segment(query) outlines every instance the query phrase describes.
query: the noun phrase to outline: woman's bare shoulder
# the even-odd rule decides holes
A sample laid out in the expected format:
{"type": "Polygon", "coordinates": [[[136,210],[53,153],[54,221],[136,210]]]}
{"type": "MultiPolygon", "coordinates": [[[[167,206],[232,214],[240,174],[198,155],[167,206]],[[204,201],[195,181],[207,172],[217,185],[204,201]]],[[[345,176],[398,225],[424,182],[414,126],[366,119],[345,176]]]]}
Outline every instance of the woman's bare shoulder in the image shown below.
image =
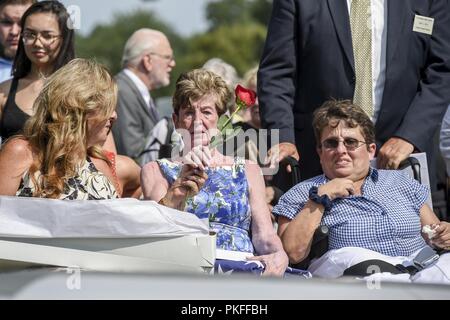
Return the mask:
{"type": "Polygon", "coordinates": [[[17,165],[18,163],[21,166],[28,167],[32,165],[33,159],[33,154],[32,149],[29,143],[26,139],[20,137],[16,137],[9,140],[2,146],[0,153],[1,153],[1,157],[4,161],[13,162],[17,165]]]}
{"type": "Polygon", "coordinates": [[[2,147],[1,151],[6,151],[10,152],[15,155],[23,157],[28,156],[32,157],[32,149],[29,142],[24,138],[22,137],[14,137],[6,142],[2,147]]]}

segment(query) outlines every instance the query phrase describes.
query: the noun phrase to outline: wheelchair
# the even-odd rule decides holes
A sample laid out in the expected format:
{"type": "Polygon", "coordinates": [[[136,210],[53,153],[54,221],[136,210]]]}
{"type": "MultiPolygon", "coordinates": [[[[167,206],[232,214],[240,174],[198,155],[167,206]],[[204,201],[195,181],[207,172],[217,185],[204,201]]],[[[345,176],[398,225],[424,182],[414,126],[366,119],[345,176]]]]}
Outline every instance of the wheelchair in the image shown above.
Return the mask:
{"type": "MultiPolygon", "coordinates": [[[[287,157],[280,162],[280,170],[273,178],[273,184],[279,188],[284,192],[286,192],[301,181],[301,175],[298,161],[292,157],[287,157]],[[288,165],[291,166],[291,174],[286,169],[288,165]]],[[[309,254],[305,259],[298,263],[292,264],[289,265],[294,268],[306,270],[314,259],[319,258],[328,251],[328,242],[329,228],[326,226],[319,226],[315,231],[312,240],[311,248],[309,254]]],[[[404,170],[410,166],[414,179],[421,183],[422,182],[421,165],[420,161],[412,156],[403,161],[400,165],[398,170],[404,170]]]]}

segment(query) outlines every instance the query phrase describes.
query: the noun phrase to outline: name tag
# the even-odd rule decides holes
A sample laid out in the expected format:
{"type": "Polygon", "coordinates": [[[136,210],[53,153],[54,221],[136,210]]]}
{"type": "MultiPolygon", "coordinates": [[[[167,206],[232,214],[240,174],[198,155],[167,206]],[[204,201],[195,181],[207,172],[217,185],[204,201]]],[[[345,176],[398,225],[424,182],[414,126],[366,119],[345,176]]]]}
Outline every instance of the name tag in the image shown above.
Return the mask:
{"type": "Polygon", "coordinates": [[[433,28],[434,22],[434,18],[427,17],[425,16],[415,15],[414,23],[413,27],[413,31],[430,35],[432,35],[433,28]]]}

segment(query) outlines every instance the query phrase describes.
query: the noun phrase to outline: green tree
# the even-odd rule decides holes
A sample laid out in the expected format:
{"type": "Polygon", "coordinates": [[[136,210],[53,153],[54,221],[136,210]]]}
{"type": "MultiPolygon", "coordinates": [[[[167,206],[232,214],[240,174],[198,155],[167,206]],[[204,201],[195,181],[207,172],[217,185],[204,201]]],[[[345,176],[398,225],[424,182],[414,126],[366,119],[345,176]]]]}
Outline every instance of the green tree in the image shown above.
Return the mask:
{"type": "Polygon", "coordinates": [[[195,68],[201,67],[207,60],[213,57],[220,58],[234,66],[241,75],[257,63],[261,53],[266,34],[266,28],[260,24],[254,23],[247,23],[243,24],[235,24],[231,26],[226,25],[219,27],[213,31],[208,33],[196,36],[190,39],[188,47],[188,54],[185,58],[184,64],[195,68]]]}
{"type": "Polygon", "coordinates": [[[161,20],[152,11],[138,11],[127,14],[118,14],[111,23],[97,26],[88,36],[78,36],[77,41],[77,55],[81,57],[93,57],[108,66],[113,74],[120,71],[121,67],[120,63],[123,49],[126,41],[135,30],[145,27],[160,30],[167,35],[173,48],[176,59],[176,66],[172,72],[170,86],[152,92],[152,96],[156,97],[163,96],[172,96],[176,80],[181,72],[201,67],[208,59],[215,57],[221,58],[236,67],[237,71],[241,75],[259,62],[260,57],[266,34],[266,26],[270,15],[272,0],[222,0],[212,2],[207,5],[207,17],[211,26],[210,31],[203,34],[199,34],[186,38],[180,37],[168,24],[161,20]]]}
{"type": "MultiPolygon", "coordinates": [[[[137,11],[127,14],[117,14],[114,19],[110,24],[102,25],[97,26],[88,36],[78,36],[76,40],[77,57],[94,58],[98,61],[106,65],[113,74],[118,73],[121,69],[121,59],[124,46],[127,40],[133,32],[141,28],[150,28],[159,30],[166,34],[174,50],[175,54],[184,54],[185,50],[185,42],[168,24],[157,18],[153,12],[147,11],[137,11]]],[[[167,88],[163,88],[155,92],[155,96],[170,95],[172,91],[172,87],[167,88]]],[[[179,74],[178,68],[183,67],[180,65],[174,70],[174,74],[179,74]]]]}
{"type": "Polygon", "coordinates": [[[267,25],[270,16],[272,4],[272,0],[221,0],[208,3],[206,10],[206,16],[210,24],[211,31],[221,26],[239,24],[247,22],[255,22],[263,25],[267,25]]]}

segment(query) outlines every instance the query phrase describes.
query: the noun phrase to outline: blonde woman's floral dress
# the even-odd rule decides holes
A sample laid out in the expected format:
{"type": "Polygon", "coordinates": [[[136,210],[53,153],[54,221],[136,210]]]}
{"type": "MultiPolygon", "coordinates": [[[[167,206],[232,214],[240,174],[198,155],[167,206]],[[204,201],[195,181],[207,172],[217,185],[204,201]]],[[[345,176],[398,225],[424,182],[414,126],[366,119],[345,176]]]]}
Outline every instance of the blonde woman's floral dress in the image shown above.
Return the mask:
{"type": "MultiPolygon", "coordinates": [[[[59,199],[64,200],[101,200],[118,198],[118,194],[114,185],[103,173],[99,172],[91,160],[88,157],[79,169],[77,175],[71,178],[65,183],[64,190],[59,199]]],[[[35,187],[30,176],[27,172],[23,177],[19,188],[15,196],[26,197],[32,197],[35,191],[35,187]]],[[[40,173],[36,171],[35,176],[39,177],[40,173]]]]}
{"type": "MultiPolygon", "coordinates": [[[[202,219],[208,217],[210,224],[210,228],[217,233],[217,248],[221,249],[254,253],[254,249],[249,234],[251,219],[251,214],[249,202],[249,191],[247,179],[245,173],[245,160],[241,158],[235,158],[234,165],[206,169],[208,178],[202,188],[197,195],[187,200],[185,211],[192,213],[202,219]]],[[[178,178],[181,170],[181,164],[172,162],[166,159],[162,159],[157,161],[166,179],[170,185],[178,178]]]]}

